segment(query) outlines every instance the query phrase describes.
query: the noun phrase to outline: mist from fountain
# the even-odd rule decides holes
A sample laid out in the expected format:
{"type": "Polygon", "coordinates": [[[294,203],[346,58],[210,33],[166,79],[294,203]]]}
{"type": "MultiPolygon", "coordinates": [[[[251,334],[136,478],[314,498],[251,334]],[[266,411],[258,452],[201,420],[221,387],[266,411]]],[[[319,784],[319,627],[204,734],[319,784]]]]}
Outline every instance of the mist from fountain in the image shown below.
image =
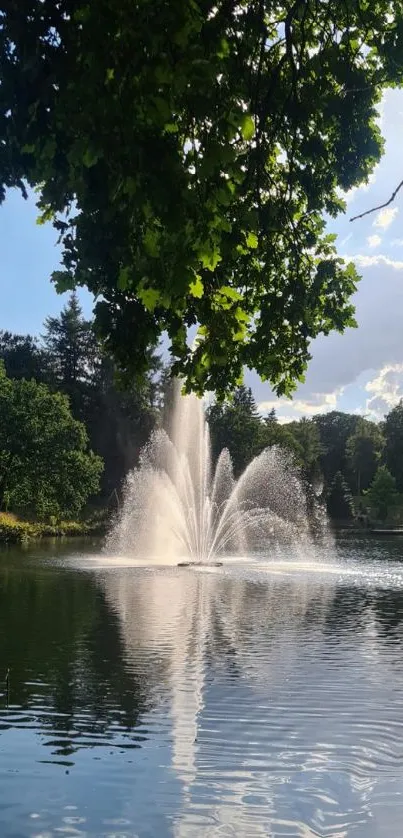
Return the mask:
{"type": "Polygon", "coordinates": [[[267,549],[269,544],[291,544],[296,548],[311,542],[306,490],[290,455],[276,447],[268,448],[252,460],[238,480],[234,479],[232,463],[228,451],[224,448],[213,468],[209,431],[201,400],[194,396],[182,396],[177,389],[170,431],[156,430],[141,454],[139,467],[130,472],[126,481],[123,504],[106,546],[107,552],[122,555],[130,555],[149,560],[212,562],[216,558],[224,555],[243,556],[267,549]]]}

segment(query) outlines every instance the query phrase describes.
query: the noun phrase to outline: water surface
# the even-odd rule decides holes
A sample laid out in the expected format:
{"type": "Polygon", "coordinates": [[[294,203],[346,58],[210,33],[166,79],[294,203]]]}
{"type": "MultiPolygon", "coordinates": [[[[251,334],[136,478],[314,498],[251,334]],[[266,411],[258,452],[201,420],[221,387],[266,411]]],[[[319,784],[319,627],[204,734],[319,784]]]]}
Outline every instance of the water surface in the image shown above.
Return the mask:
{"type": "Polygon", "coordinates": [[[337,555],[318,565],[310,559],[226,563],[223,568],[205,570],[138,567],[101,558],[98,543],[51,545],[0,552],[0,835],[4,838],[49,838],[55,836],[103,838],[229,836],[401,838],[403,815],[403,539],[350,538],[338,544],[337,555]],[[8,705],[2,675],[11,667],[8,705]]]}

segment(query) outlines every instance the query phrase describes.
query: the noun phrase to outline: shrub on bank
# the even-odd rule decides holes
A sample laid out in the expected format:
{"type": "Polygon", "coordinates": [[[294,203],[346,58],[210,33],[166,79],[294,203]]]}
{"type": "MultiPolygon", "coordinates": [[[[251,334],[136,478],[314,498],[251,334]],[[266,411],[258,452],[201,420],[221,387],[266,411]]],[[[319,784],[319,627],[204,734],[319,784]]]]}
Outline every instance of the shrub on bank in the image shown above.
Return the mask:
{"type": "Polygon", "coordinates": [[[10,513],[0,513],[0,543],[23,543],[34,539],[38,539],[44,537],[70,537],[103,534],[106,528],[106,522],[94,521],[81,522],[75,521],[63,521],[56,523],[35,523],[20,520],[10,513]]]}
{"type": "Polygon", "coordinates": [[[16,519],[16,517],[9,513],[0,513],[0,542],[7,543],[21,543],[40,536],[40,534],[36,525],[16,519]]]}

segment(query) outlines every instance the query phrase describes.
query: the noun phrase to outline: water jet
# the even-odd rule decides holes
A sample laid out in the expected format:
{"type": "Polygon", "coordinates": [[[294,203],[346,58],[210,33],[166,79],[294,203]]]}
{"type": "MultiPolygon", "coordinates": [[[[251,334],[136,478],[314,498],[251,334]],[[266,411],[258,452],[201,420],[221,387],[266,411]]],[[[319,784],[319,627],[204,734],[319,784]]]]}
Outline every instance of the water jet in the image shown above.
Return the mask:
{"type": "Polygon", "coordinates": [[[200,566],[207,567],[222,567],[224,562],[216,561],[210,561],[206,562],[200,561],[194,561],[188,560],[190,561],[182,561],[178,562],[177,567],[196,567],[200,566]]]}
{"type": "Polygon", "coordinates": [[[193,395],[181,396],[178,389],[170,431],[156,430],[141,453],[139,466],[128,474],[124,491],[124,501],[106,545],[109,554],[130,555],[153,562],[157,560],[187,566],[203,563],[212,564],[225,555],[243,556],[291,546],[293,551],[310,546],[312,542],[305,487],[290,454],[276,447],[267,448],[254,459],[236,481],[229,452],[225,448],[214,465],[212,458],[208,424],[205,418],[202,401],[193,395]]]}

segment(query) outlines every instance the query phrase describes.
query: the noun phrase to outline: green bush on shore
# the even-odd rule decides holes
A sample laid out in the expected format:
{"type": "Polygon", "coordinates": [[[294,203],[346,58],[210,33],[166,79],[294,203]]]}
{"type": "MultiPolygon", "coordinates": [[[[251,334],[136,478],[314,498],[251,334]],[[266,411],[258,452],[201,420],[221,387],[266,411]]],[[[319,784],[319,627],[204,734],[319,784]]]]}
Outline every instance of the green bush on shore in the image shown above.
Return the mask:
{"type": "Polygon", "coordinates": [[[33,522],[29,522],[17,519],[13,514],[0,512],[0,543],[23,543],[28,541],[45,537],[69,537],[102,534],[105,529],[105,521],[97,520],[84,522],[76,521],[62,521],[54,524],[33,522]]]}

